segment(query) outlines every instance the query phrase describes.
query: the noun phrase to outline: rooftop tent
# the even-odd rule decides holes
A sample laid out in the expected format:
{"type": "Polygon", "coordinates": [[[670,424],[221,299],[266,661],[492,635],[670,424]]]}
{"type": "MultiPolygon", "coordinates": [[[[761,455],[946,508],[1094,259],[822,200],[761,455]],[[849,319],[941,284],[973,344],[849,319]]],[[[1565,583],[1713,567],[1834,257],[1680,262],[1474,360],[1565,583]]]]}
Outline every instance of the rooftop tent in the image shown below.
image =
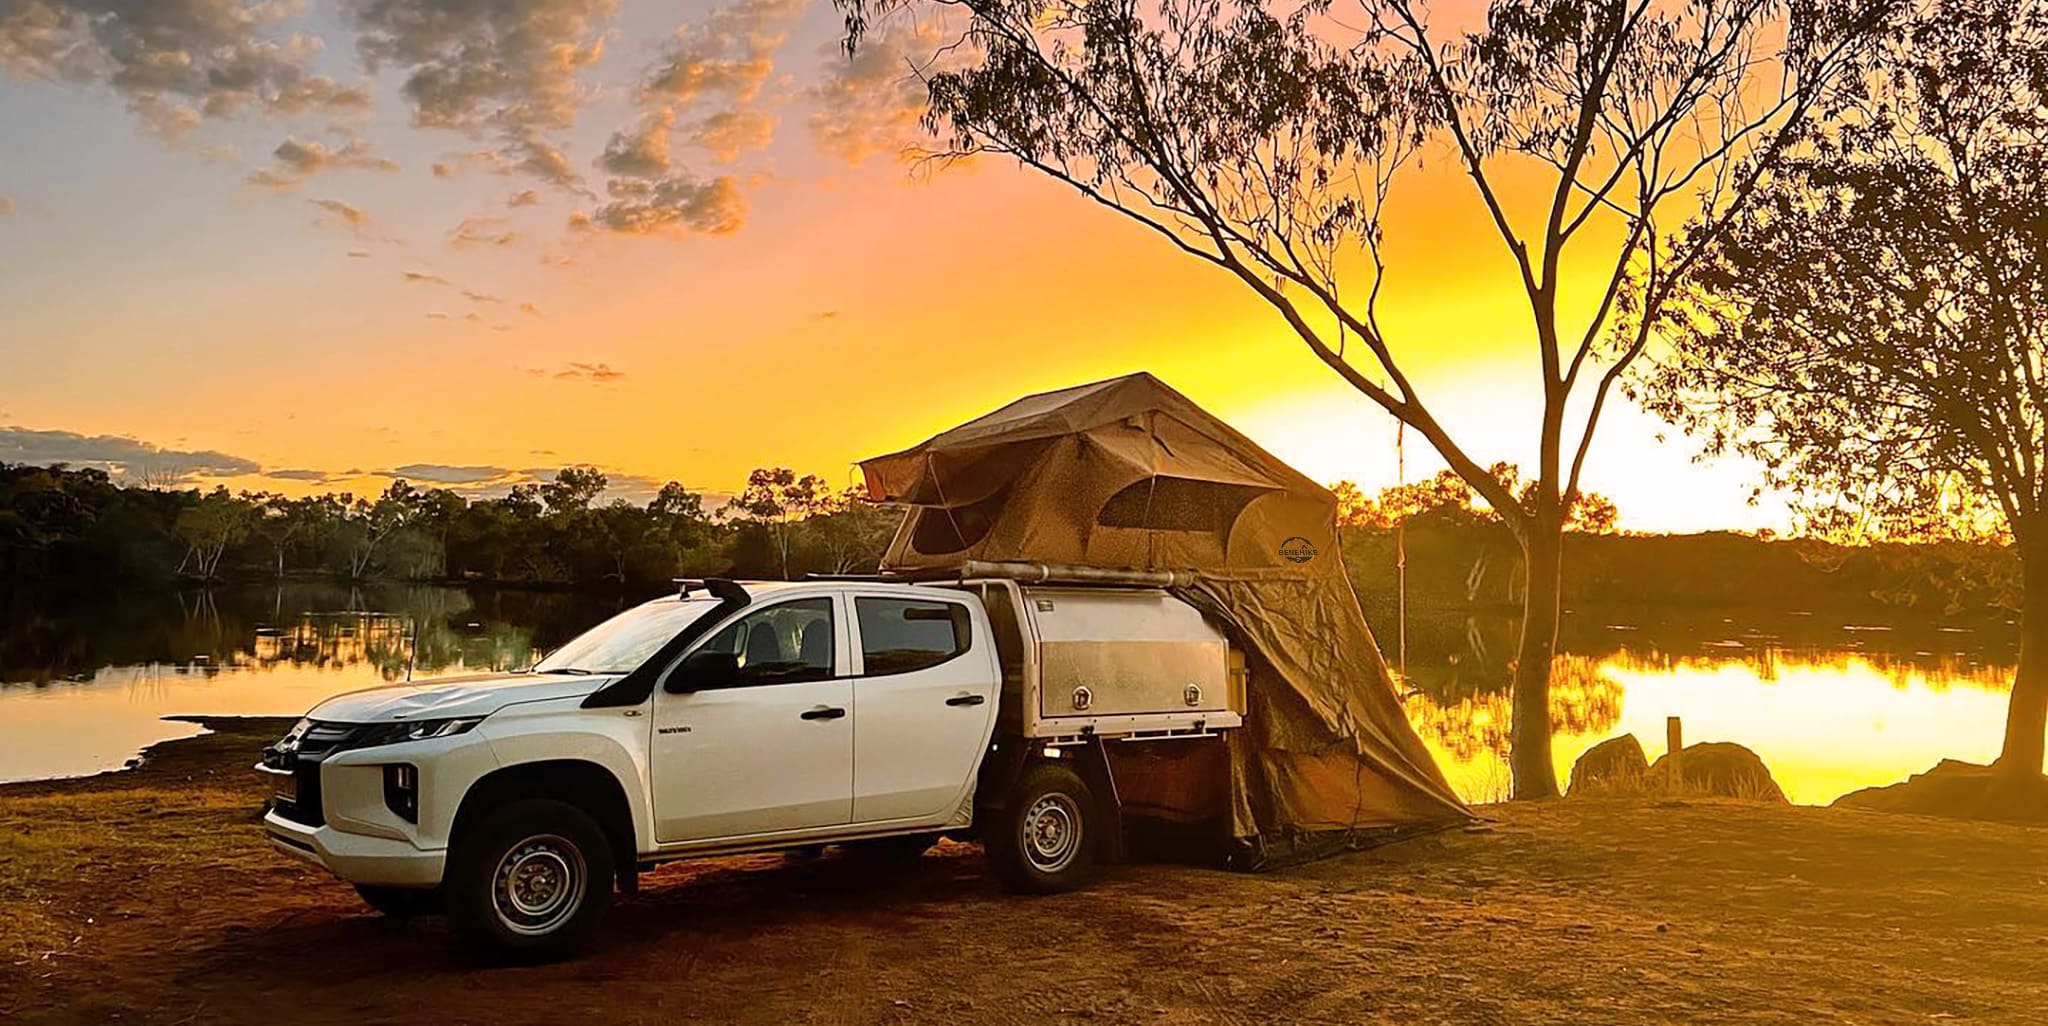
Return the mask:
{"type": "Polygon", "coordinates": [[[968,561],[1023,562],[1115,569],[1194,571],[1181,595],[1227,622],[1246,650],[1251,671],[1246,725],[1229,742],[1227,814],[1244,863],[1255,865],[1309,856],[1470,817],[1407,722],[1344,570],[1335,533],[1335,497],[1149,374],[1142,373],[1024,398],[909,449],[861,463],[871,497],[909,507],[883,559],[883,571],[924,574],[960,567],[968,561]]]}

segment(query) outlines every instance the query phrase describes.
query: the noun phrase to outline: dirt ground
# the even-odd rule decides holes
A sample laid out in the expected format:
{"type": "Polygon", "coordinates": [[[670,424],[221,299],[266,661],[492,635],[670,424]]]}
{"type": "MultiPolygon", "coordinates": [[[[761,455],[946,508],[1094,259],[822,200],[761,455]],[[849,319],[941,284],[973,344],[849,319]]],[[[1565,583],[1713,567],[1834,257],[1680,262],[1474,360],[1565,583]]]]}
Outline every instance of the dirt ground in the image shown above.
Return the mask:
{"type": "Polygon", "coordinates": [[[908,874],[879,880],[838,857],[796,862],[772,856],[667,866],[616,906],[594,951],[570,964],[512,969],[482,966],[435,921],[399,927],[366,913],[346,886],[269,850],[253,813],[265,786],[245,767],[284,724],[240,722],[205,737],[161,746],[144,768],[80,781],[0,787],[0,1022],[23,1023],[848,1023],[994,1022],[1281,1023],[2043,1023],[2048,1007],[2048,830],[1865,812],[1695,800],[1593,799],[1489,809],[1492,825],[1259,876],[1155,865],[1114,867],[1088,892],[1034,900],[1001,894],[970,847],[946,845],[908,874]]]}

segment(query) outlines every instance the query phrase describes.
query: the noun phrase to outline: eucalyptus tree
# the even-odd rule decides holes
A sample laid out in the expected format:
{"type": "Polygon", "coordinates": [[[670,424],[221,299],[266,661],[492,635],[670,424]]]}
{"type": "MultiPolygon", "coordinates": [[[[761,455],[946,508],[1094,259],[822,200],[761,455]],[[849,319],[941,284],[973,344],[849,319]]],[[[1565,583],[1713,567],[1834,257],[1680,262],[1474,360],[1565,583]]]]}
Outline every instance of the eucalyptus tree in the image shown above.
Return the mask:
{"type": "Polygon", "coordinates": [[[217,486],[214,490],[200,497],[177,516],[174,529],[177,538],[187,544],[187,551],[178,568],[179,573],[188,573],[204,582],[218,579],[221,561],[230,548],[248,536],[258,516],[255,505],[235,498],[224,486],[217,486]]]}
{"type": "Polygon", "coordinates": [[[1424,2],[1393,0],[834,0],[846,18],[845,46],[854,52],[894,18],[920,18],[956,29],[917,71],[925,82],[937,162],[982,155],[1011,159],[1059,182],[1239,283],[1348,385],[1416,432],[1502,517],[1520,544],[1528,578],[1513,683],[1512,764],[1518,798],[1554,795],[1548,692],[1558,624],[1562,542],[1597,426],[1620,377],[1641,356],[1677,285],[1727,221],[1747,206],[1762,170],[1795,144],[1830,85],[1852,77],[1891,0],[1494,0],[1470,31],[1442,30],[1424,2]],[[1386,216],[1401,203],[1396,186],[1437,153],[1460,173],[1526,303],[1525,341],[1541,413],[1526,431],[1537,469],[1526,497],[1489,469],[1504,455],[1471,452],[1409,373],[1434,351],[1470,342],[1438,331],[1395,330],[1379,317],[1387,295],[1425,283],[1390,274],[1386,216]]]}
{"type": "Polygon", "coordinates": [[[1986,537],[2012,541],[2022,564],[2022,643],[1999,766],[2017,779],[2040,774],[2048,713],[2048,5],[2036,0],[1941,0],[1920,6],[1885,43],[1882,69],[1858,95],[1821,118],[1811,151],[1770,170],[1756,202],[1736,217],[1703,262],[1687,302],[1673,306],[1675,347],[1645,380],[1657,410],[1707,440],[1710,450],[1738,452],[1760,460],[1768,482],[1793,494],[1809,528],[1827,534],[1986,537]]]}
{"type": "Polygon", "coordinates": [[[729,500],[723,510],[725,515],[744,521],[764,525],[778,554],[781,577],[790,578],[791,535],[797,524],[831,511],[833,498],[826,482],[818,474],[799,476],[787,467],[757,468],[750,473],[747,487],[729,500]]]}

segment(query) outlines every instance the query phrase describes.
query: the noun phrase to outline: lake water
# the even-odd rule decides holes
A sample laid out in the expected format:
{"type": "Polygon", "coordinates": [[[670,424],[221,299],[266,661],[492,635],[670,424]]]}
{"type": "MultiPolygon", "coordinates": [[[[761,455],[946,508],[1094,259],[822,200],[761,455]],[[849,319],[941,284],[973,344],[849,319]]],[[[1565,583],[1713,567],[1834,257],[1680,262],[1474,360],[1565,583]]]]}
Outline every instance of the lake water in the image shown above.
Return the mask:
{"type": "MultiPolygon", "coordinates": [[[[163,720],[165,716],[219,714],[295,716],[335,693],[414,678],[519,667],[632,600],[512,591],[293,584],[282,587],[139,594],[79,605],[12,600],[0,637],[0,781],[83,774],[119,767],[150,743],[199,732],[196,725],[163,720]]],[[[1756,749],[1794,802],[1821,804],[1858,787],[1896,782],[1947,757],[1984,762],[1997,755],[2015,651],[2011,625],[1845,618],[1828,614],[1639,610],[1575,610],[1565,620],[1554,695],[1555,753],[1561,776],[1587,746],[1632,731],[1653,760],[1664,751],[1665,717],[1682,716],[1687,742],[1728,740],[1756,749]]],[[[1404,689],[1410,718],[1461,794],[1475,801],[1506,795],[1507,660],[1513,649],[1513,623],[1507,618],[1437,613],[1411,617],[1404,689]]],[[[1374,616],[1390,661],[1399,661],[1398,633],[1387,615],[1374,616]]]]}

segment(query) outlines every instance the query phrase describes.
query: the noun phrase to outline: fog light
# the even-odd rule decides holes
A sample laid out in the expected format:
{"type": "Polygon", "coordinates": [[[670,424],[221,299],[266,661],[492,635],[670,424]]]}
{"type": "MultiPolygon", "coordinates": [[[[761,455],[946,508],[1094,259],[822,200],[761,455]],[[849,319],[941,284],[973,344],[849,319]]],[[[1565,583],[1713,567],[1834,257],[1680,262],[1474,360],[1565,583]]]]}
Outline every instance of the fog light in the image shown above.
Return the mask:
{"type": "Polygon", "coordinates": [[[417,768],[410,764],[392,764],[384,766],[384,793],[387,806],[392,812],[409,822],[417,823],[418,813],[418,791],[417,768]]]}

